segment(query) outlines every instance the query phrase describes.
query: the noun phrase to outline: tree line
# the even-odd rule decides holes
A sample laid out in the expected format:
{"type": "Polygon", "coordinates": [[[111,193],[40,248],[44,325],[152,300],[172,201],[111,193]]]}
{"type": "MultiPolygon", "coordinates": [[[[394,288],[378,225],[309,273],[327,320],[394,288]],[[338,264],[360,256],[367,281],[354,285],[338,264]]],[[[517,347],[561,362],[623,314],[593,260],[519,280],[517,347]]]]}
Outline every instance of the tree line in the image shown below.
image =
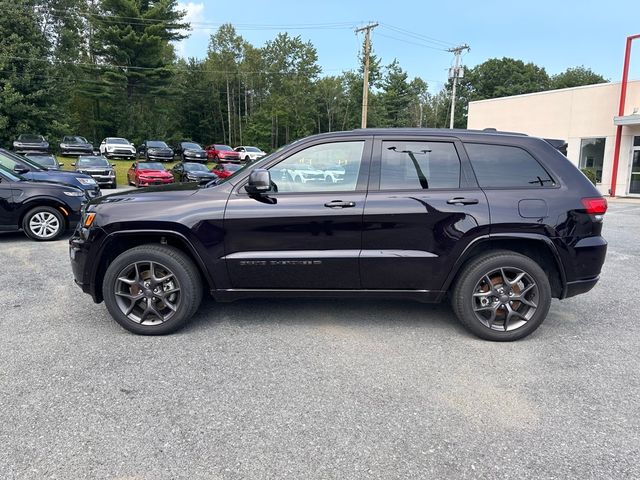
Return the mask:
{"type": "MultiPolygon", "coordinates": [[[[283,32],[259,47],[250,43],[229,24],[221,26],[210,38],[205,59],[181,58],[176,54],[175,43],[188,36],[189,25],[175,0],[0,0],[0,144],[7,145],[20,133],[43,133],[54,143],[64,135],[78,134],[97,142],[107,136],[121,136],[138,143],[145,139],[162,139],[172,142],[187,138],[202,143],[252,144],[269,151],[295,139],[314,133],[359,128],[362,98],[362,67],[336,75],[324,75],[313,43],[283,32]]],[[[411,78],[395,58],[386,64],[373,53],[371,59],[368,127],[446,127],[449,122],[451,83],[436,92],[420,77],[411,78]]],[[[568,68],[565,72],[550,76],[543,67],[510,58],[495,58],[468,69],[458,87],[455,127],[465,128],[468,101],[603,82],[607,80],[585,67],[568,68]]]]}

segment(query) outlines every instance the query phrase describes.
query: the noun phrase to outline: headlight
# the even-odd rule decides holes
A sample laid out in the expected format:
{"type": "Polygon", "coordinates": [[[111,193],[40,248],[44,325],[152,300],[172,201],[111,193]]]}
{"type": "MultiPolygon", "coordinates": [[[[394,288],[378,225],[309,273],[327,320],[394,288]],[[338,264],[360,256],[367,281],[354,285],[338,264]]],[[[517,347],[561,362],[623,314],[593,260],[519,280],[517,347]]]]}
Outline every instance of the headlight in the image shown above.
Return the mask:
{"type": "Polygon", "coordinates": [[[109,151],[113,151],[114,147],[110,146],[106,146],[106,150],[109,151]]]}
{"type": "Polygon", "coordinates": [[[64,191],[63,193],[68,196],[73,197],[84,197],[85,195],[85,193],[81,191],[64,191]]]}
{"type": "Polygon", "coordinates": [[[78,181],[83,185],[95,185],[96,183],[96,181],[92,178],[78,178],[78,181]]]}
{"type": "Polygon", "coordinates": [[[197,177],[196,176],[191,174],[187,174],[187,178],[191,180],[197,180],[197,177]]]}

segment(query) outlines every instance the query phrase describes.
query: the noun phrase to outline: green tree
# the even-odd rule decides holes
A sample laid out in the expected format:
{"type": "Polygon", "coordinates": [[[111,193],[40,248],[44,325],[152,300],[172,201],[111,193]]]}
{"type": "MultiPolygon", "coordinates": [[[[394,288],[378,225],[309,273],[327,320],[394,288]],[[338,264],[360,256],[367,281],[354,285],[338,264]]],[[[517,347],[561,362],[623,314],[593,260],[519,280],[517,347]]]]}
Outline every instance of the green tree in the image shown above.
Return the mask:
{"type": "Polygon", "coordinates": [[[172,105],[171,99],[175,93],[172,89],[174,72],[173,66],[175,55],[171,42],[185,38],[184,30],[189,26],[182,23],[185,13],[178,9],[177,0],[100,0],[89,17],[89,22],[92,29],[90,55],[96,66],[109,65],[100,71],[96,79],[96,95],[112,102],[108,111],[117,120],[106,133],[126,135],[139,142],[145,136],[161,135],[169,129],[166,120],[170,114],[172,105]]]}
{"type": "Polygon", "coordinates": [[[37,3],[27,0],[16,0],[10,4],[4,2],[0,22],[0,97],[0,141],[5,144],[11,142],[19,133],[37,133],[47,135],[56,135],[62,128],[56,114],[55,76],[48,58],[51,45],[43,30],[36,13],[37,3]]]}
{"type": "Polygon", "coordinates": [[[564,72],[552,76],[550,80],[550,89],[559,89],[593,84],[604,83],[609,81],[602,76],[594,72],[589,68],[581,66],[567,68],[564,72]]]}
{"type": "Polygon", "coordinates": [[[487,99],[542,91],[549,88],[549,77],[544,68],[538,66],[532,63],[524,63],[523,61],[505,57],[501,59],[490,59],[470,69],[465,69],[465,76],[460,83],[461,90],[466,90],[470,100],[487,99]]]}

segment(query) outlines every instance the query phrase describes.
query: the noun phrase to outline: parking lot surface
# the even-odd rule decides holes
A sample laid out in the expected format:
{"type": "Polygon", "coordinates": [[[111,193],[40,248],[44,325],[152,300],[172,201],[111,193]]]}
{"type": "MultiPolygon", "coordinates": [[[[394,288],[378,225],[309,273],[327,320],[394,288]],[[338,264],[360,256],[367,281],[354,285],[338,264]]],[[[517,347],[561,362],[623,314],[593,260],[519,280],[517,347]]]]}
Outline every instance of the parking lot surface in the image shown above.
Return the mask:
{"type": "Polygon", "coordinates": [[[188,328],[168,337],[141,337],[128,333],[111,320],[103,304],[96,305],[74,285],[67,256],[67,242],[35,243],[18,234],[0,234],[0,479],[62,478],[166,479],[328,478],[575,478],[640,478],[640,292],[640,204],[614,203],[606,215],[605,234],[610,246],[600,283],[588,294],[552,304],[548,319],[536,333],[519,342],[503,344],[478,340],[459,326],[448,306],[381,300],[255,300],[221,305],[207,299],[188,328]]]}

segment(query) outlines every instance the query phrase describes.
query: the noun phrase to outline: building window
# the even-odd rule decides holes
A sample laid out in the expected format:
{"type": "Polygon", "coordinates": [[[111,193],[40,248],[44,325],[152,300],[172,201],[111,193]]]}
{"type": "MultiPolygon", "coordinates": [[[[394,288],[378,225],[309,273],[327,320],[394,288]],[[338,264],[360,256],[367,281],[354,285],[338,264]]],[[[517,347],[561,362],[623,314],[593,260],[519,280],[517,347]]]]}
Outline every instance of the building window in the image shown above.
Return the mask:
{"type": "Polygon", "coordinates": [[[579,165],[580,169],[587,169],[595,173],[597,183],[602,183],[602,175],[604,156],[606,138],[589,138],[581,140],[580,156],[579,165]]]}

